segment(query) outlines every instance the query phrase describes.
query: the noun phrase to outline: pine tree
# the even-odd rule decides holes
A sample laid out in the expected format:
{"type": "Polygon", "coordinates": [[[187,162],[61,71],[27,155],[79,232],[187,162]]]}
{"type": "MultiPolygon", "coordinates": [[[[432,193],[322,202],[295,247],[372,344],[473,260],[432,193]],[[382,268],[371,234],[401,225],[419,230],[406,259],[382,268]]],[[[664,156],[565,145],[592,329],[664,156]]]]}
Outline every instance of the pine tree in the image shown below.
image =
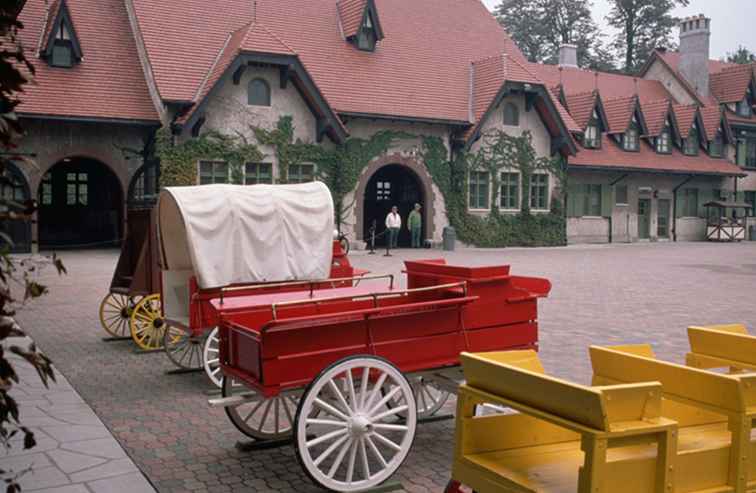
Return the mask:
{"type": "Polygon", "coordinates": [[[687,6],[690,0],[610,0],[612,7],[606,18],[609,24],[618,31],[612,45],[622,62],[623,70],[627,73],[637,72],[649,58],[654,49],[661,46],[674,47],[672,36],[673,29],[677,24],[677,19],[672,16],[672,10],[677,6],[687,6]]]}

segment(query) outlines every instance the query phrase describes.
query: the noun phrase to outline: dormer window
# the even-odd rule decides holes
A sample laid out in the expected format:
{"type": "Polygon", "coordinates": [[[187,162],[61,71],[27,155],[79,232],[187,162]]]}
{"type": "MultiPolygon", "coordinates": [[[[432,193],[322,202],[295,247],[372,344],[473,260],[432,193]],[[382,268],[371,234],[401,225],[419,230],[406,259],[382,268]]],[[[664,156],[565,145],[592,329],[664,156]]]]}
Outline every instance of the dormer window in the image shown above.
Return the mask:
{"type": "Polygon", "coordinates": [[[507,126],[519,126],[519,109],[513,102],[509,102],[505,104],[503,112],[503,124],[507,126]]]}
{"type": "Polygon", "coordinates": [[[623,147],[625,151],[639,151],[639,132],[637,126],[634,124],[628,128],[623,137],[623,147]]]}
{"type": "Polygon", "coordinates": [[[584,147],[588,149],[597,149],[601,148],[601,134],[599,126],[598,120],[593,117],[586,128],[584,135],[583,142],[584,147]]]}
{"type": "Polygon", "coordinates": [[[724,149],[724,142],[721,130],[719,130],[715,138],[710,142],[709,147],[709,153],[711,157],[719,158],[723,157],[724,149]]]}
{"type": "Polygon", "coordinates": [[[683,154],[690,156],[694,156],[698,155],[699,145],[700,145],[699,138],[699,134],[697,128],[692,128],[689,133],[687,138],[683,138],[683,154]]]}
{"type": "Polygon", "coordinates": [[[669,127],[665,127],[662,131],[660,135],[656,139],[656,149],[657,153],[666,154],[671,154],[671,130],[669,127]]]}
{"type": "Polygon", "coordinates": [[[65,0],[61,0],[57,12],[53,12],[55,16],[51,21],[50,37],[46,39],[45,49],[42,51],[41,56],[46,59],[52,67],[71,68],[83,58],[82,52],[65,0]]]}
{"type": "Polygon", "coordinates": [[[375,30],[370,11],[366,11],[366,12],[364,21],[357,35],[357,48],[364,51],[374,51],[378,38],[375,30]]]}

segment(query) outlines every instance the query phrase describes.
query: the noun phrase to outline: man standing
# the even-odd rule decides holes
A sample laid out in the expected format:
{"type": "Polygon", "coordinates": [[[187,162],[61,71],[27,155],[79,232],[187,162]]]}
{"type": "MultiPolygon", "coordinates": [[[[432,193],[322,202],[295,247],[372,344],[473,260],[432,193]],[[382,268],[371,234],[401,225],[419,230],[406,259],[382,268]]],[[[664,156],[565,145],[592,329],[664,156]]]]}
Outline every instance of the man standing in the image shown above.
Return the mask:
{"type": "Polygon", "coordinates": [[[412,248],[421,248],[422,217],[420,213],[421,206],[417,202],[414,206],[414,210],[410,212],[408,219],[408,229],[411,233],[411,244],[412,248]]]}
{"type": "Polygon", "coordinates": [[[399,232],[401,227],[402,221],[400,216],[398,213],[398,206],[393,206],[390,213],[387,215],[385,223],[388,230],[389,236],[387,241],[390,248],[397,248],[399,232]]]}

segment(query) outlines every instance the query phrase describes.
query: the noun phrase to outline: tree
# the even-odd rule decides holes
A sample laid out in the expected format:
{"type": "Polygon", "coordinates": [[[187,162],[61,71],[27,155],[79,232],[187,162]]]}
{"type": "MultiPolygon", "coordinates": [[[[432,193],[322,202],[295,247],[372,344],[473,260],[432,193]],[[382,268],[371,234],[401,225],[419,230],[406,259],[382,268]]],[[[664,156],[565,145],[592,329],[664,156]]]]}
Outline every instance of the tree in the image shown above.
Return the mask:
{"type": "MultiPolygon", "coordinates": [[[[13,384],[20,382],[11,362],[6,356],[7,351],[25,360],[34,366],[45,386],[54,378],[50,360],[31,343],[24,347],[9,338],[26,337],[14,318],[18,306],[47,293],[47,288],[35,281],[35,277],[42,264],[49,261],[57,267],[59,273],[66,272],[61,262],[56,258],[38,260],[34,258],[21,260],[10,255],[11,237],[0,231],[4,246],[0,247],[0,343],[9,342],[8,347],[0,346],[0,447],[6,450],[11,448],[11,440],[17,435],[23,436],[22,445],[25,450],[35,446],[34,434],[22,424],[17,403],[9,392],[13,384]],[[15,295],[22,293],[20,302],[15,295]]],[[[19,103],[17,96],[34,72],[33,67],[26,58],[18,36],[18,31],[24,26],[16,19],[24,4],[24,0],[4,0],[0,5],[0,183],[10,183],[4,171],[11,161],[21,159],[16,150],[22,129],[15,111],[19,103]]],[[[36,202],[19,203],[4,197],[0,199],[0,225],[12,221],[29,221],[36,208],[36,202]]],[[[3,467],[0,471],[0,478],[9,493],[19,492],[18,478],[30,469],[15,471],[3,467]]]]}
{"type": "Polygon", "coordinates": [[[751,63],[756,62],[756,55],[747,48],[745,46],[739,45],[738,49],[734,52],[729,52],[727,53],[725,61],[729,63],[742,64],[747,64],[751,63]]]}
{"type": "Polygon", "coordinates": [[[662,46],[673,47],[672,31],[677,24],[677,20],[671,13],[676,6],[687,6],[690,0],[610,0],[612,8],[606,18],[609,24],[618,31],[612,44],[619,58],[623,59],[623,70],[627,73],[633,73],[638,71],[648,59],[655,48],[662,46]]]}
{"type": "Polygon", "coordinates": [[[530,61],[554,64],[558,62],[559,46],[564,43],[575,44],[578,48],[578,64],[583,67],[613,69],[612,56],[603,48],[602,35],[591,15],[592,4],[591,0],[503,0],[494,12],[497,18],[530,61]]]}

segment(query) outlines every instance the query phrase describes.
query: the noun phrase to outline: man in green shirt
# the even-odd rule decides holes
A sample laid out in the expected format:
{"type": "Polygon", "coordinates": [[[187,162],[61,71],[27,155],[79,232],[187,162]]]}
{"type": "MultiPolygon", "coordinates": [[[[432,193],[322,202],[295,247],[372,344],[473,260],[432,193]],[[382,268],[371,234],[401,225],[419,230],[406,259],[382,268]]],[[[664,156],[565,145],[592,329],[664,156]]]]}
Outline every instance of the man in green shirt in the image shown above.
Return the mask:
{"type": "Polygon", "coordinates": [[[411,232],[411,244],[412,248],[421,248],[422,221],[422,217],[420,213],[421,205],[417,203],[414,206],[414,210],[410,212],[407,223],[409,231],[411,232]]]}

